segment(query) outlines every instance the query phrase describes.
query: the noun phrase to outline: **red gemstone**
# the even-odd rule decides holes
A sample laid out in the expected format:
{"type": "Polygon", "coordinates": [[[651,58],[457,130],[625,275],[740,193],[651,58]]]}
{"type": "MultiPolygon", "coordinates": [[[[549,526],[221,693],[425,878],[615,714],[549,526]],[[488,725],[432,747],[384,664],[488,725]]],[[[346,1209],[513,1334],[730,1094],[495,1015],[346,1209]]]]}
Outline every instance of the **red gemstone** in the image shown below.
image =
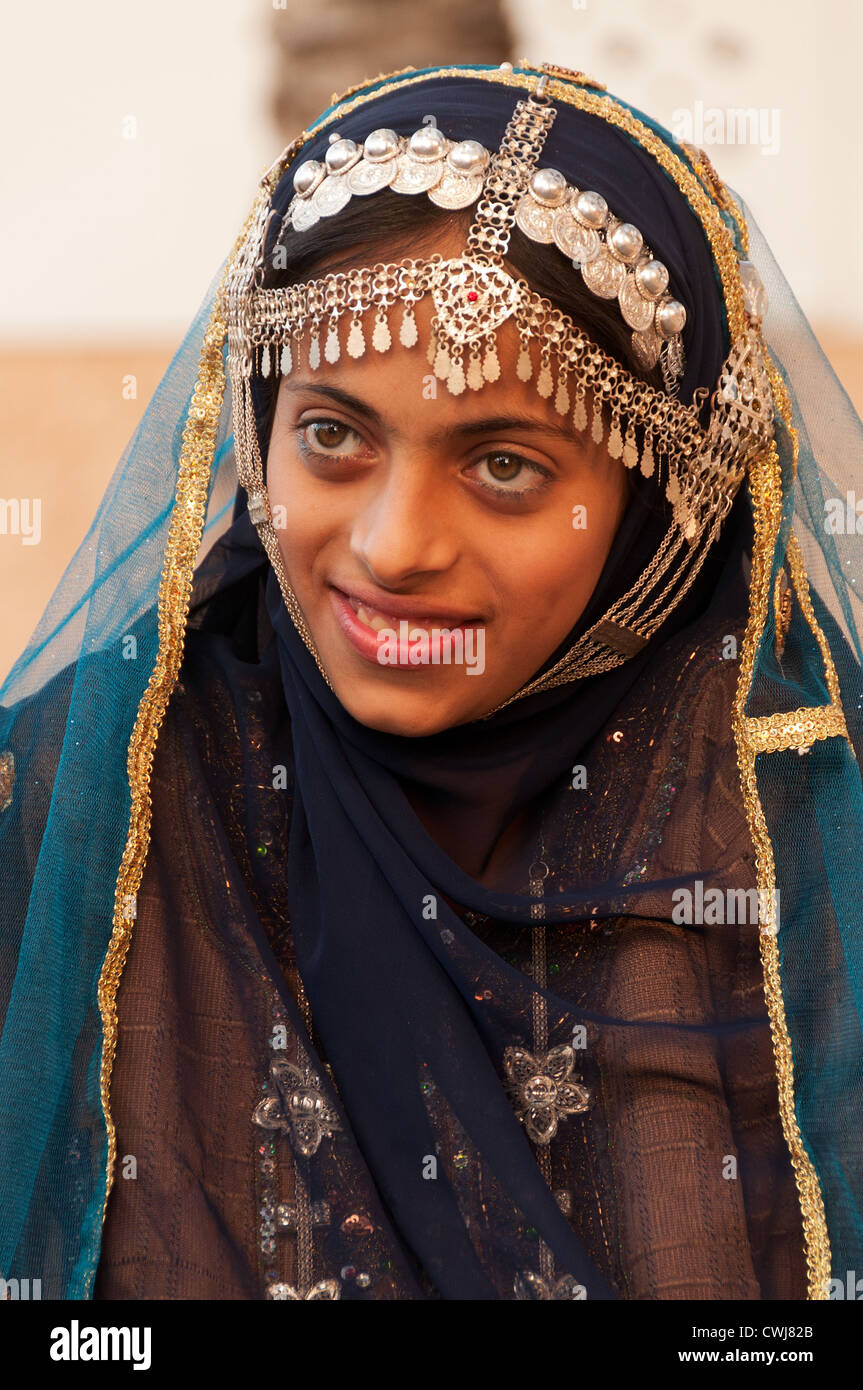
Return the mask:
{"type": "Polygon", "coordinates": [[[477,300],[479,296],[476,290],[469,291],[467,296],[468,300],[472,302],[477,300]]]}

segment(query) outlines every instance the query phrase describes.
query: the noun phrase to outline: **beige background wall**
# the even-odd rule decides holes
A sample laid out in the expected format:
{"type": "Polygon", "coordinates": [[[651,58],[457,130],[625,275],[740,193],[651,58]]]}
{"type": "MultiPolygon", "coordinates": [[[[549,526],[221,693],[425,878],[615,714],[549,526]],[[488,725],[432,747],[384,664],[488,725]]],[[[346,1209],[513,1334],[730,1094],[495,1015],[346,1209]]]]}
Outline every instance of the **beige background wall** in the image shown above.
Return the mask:
{"type": "Polygon", "coordinates": [[[0,679],[22,648],[88,525],[117,459],[247,212],[258,177],[292,135],[329,103],[334,71],[354,82],[387,68],[442,61],[441,34],[450,33],[452,57],[483,62],[549,58],[587,71],[670,127],[687,118],[697,120],[738,107],[758,111],[765,140],[703,144],[720,173],[747,199],[859,411],[863,411],[863,274],[856,259],[863,206],[863,108],[858,99],[863,54],[863,6],[834,0],[814,6],[801,0],[727,0],[720,11],[711,0],[569,0],[483,0],[483,24],[450,0],[375,0],[214,0],[156,1],[135,9],[98,0],[81,5],[16,6],[4,19],[7,52],[15,55],[0,90],[5,165],[0,216],[3,317],[0,325],[0,499],[40,496],[43,530],[38,546],[0,533],[0,679]],[[382,16],[388,17],[386,55],[374,37],[382,16]],[[137,377],[137,398],[123,398],[127,376],[137,377]]]}

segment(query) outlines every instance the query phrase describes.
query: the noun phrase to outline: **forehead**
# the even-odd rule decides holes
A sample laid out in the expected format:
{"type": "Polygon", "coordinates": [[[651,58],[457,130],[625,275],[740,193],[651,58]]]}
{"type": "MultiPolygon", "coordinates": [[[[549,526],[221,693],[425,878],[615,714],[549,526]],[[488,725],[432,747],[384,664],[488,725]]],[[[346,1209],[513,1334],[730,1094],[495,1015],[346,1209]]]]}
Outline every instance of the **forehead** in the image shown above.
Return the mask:
{"type": "MultiPolygon", "coordinates": [[[[414,346],[405,348],[398,340],[402,311],[398,306],[388,314],[393,346],[381,353],[371,345],[375,313],[369,310],[362,319],[367,350],[356,359],[343,350],[347,331],[343,326],[340,359],[332,364],[323,359],[315,370],[308,366],[307,338],[300,363],[282,380],[279,393],[279,411],[297,409],[327,401],[352,414],[363,414],[394,435],[439,437],[442,426],[468,428],[482,421],[505,418],[573,442],[576,438],[568,415],[556,412],[552,399],[538,396],[535,376],[525,383],[515,374],[521,343],[515,325],[508,319],[496,332],[496,348],[501,374],[496,381],[485,381],[479,390],[467,389],[455,396],[435,375],[428,357],[433,306],[429,297],[414,306],[419,339],[414,346]]],[[[480,361],[485,350],[484,341],[479,345],[480,361]]]]}

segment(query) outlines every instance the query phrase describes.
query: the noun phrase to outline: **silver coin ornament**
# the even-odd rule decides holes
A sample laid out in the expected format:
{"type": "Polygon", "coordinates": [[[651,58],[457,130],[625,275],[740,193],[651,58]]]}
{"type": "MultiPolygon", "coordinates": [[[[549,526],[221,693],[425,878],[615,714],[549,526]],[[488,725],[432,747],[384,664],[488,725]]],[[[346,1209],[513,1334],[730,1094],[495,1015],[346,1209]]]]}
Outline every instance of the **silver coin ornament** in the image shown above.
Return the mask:
{"type": "Polygon", "coordinates": [[[554,207],[538,204],[531,194],[524,194],[517,205],[515,218],[516,224],[529,239],[539,243],[549,244],[554,241],[554,207]]]}
{"type": "Polygon", "coordinates": [[[599,253],[601,242],[597,231],[583,225],[576,220],[569,205],[555,211],[552,223],[552,232],[555,243],[562,252],[579,265],[593,260],[599,253]]]}
{"type": "Polygon", "coordinates": [[[608,204],[602,195],[594,191],[584,191],[578,195],[573,205],[575,214],[579,221],[584,225],[598,230],[605,227],[609,216],[608,204]]]}
{"type": "Polygon", "coordinates": [[[362,158],[362,149],[351,139],[338,139],[329,146],[325,156],[325,161],[327,168],[330,173],[340,174],[345,172],[362,158]]]}
{"type": "Polygon", "coordinates": [[[634,275],[628,274],[618,293],[618,299],[623,317],[629,326],[634,329],[642,331],[650,327],[654,319],[655,307],[653,302],[647,299],[641,294],[634,275]]]}
{"type": "Polygon", "coordinates": [[[398,166],[397,159],[393,158],[377,162],[359,161],[345,176],[345,180],[352,194],[369,195],[390,185],[396,174],[398,166]]]}
{"type": "Polygon", "coordinates": [[[296,193],[300,196],[309,196],[326,175],[326,167],[322,162],[315,160],[307,160],[302,163],[295,172],[293,179],[293,185],[296,193]]]}
{"type": "Polygon", "coordinates": [[[478,141],[468,139],[455,143],[447,155],[447,162],[456,173],[467,176],[474,176],[480,174],[487,166],[489,162],[489,153],[478,141]]]}
{"type": "Polygon", "coordinates": [[[607,234],[607,241],[612,252],[627,264],[634,262],[640,253],[643,245],[643,236],[637,227],[630,223],[624,222],[618,222],[607,234]]]}
{"type": "Polygon", "coordinates": [[[397,159],[397,171],[390,184],[393,191],[407,195],[427,192],[439,182],[443,172],[443,159],[419,161],[409,152],[403,152],[397,159]]]}
{"type": "Polygon", "coordinates": [[[674,299],[670,299],[657,305],[655,322],[657,331],[662,338],[669,339],[680,333],[685,325],[686,319],[685,305],[674,299]]]}
{"type": "Polygon", "coordinates": [[[566,201],[568,189],[566,178],[560,171],[552,168],[542,168],[535,171],[531,178],[529,188],[530,193],[536,201],[547,207],[557,207],[566,201]]]}
{"type": "Polygon", "coordinates": [[[351,199],[351,189],[343,177],[331,177],[324,180],[315,191],[312,196],[312,203],[319,216],[331,216],[342,210],[351,199]]]}
{"type": "MultiPolygon", "coordinates": [[[[581,273],[586,287],[600,298],[618,300],[621,315],[632,331],[633,348],[642,367],[652,368],[659,359],[663,343],[674,349],[687,319],[684,305],[668,295],[669,269],[651,253],[638,226],[613,216],[602,193],[577,188],[559,169],[548,166],[533,170],[514,211],[514,224],[533,242],[556,246],[581,273]]],[[[311,229],[320,218],[337,214],[355,195],[366,196],[387,187],[400,194],[426,193],[434,204],[453,211],[471,206],[481,196],[492,153],[476,139],[449,140],[434,123],[427,123],[405,138],[386,126],[372,131],[362,145],[333,131],[324,159],[303,161],[293,175],[294,196],[286,218],[297,232],[311,229]]],[[[469,256],[456,263],[462,268],[451,288],[455,299],[439,288],[433,292],[459,342],[472,342],[479,322],[500,321],[509,315],[509,276],[499,282],[483,281],[469,256]],[[493,302],[497,292],[502,294],[503,316],[493,302]]],[[[766,294],[754,265],[741,260],[741,278],[747,311],[755,317],[766,311],[766,294]]],[[[673,367],[678,357],[666,353],[662,360],[673,367]]]]}
{"type": "Polygon", "coordinates": [[[422,161],[436,161],[442,159],[446,152],[448,141],[437,126],[427,125],[416,131],[410,138],[408,146],[409,151],[413,158],[422,161]]]}
{"type": "Polygon", "coordinates": [[[646,298],[654,300],[664,293],[669,283],[669,272],[663,263],[655,259],[651,259],[637,266],[635,274],[639,289],[646,298]]]}
{"type": "Polygon", "coordinates": [[[363,151],[364,160],[372,162],[387,162],[393,159],[398,155],[400,148],[400,139],[396,132],[388,128],[380,128],[370,133],[364,142],[363,151]]]}
{"type": "Polygon", "coordinates": [[[592,260],[581,266],[581,273],[585,283],[592,292],[602,298],[613,299],[617,297],[627,274],[625,264],[613,257],[606,246],[602,245],[598,255],[592,260]]]}
{"type": "Polygon", "coordinates": [[[482,191],[483,179],[482,174],[464,175],[455,173],[445,164],[440,180],[428,192],[429,199],[438,206],[454,210],[469,206],[476,201],[482,191]]]}

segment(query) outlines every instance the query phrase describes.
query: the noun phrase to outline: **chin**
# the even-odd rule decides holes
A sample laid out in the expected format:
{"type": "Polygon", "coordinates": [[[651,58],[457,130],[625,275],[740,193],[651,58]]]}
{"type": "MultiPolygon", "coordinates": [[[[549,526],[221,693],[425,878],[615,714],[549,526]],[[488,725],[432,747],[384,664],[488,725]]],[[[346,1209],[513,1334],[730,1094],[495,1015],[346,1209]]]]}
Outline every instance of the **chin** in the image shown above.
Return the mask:
{"type": "MultiPolygon", "coordinates": [[[[359,723],[381,732],[407,737],[421,737],[431,735],[479,717],[485,709],[467,709],[455,702],[448,704],[442,701],[439,693],[432,691],[410,693],[379,689],[367,693],[359,689],[356,680],[345,682],[336,680],[331,676],[335,694],[348,713],[359,723]]],[[[412,674],[405,679],[413,681],[416,677],[412,674]]]]}

